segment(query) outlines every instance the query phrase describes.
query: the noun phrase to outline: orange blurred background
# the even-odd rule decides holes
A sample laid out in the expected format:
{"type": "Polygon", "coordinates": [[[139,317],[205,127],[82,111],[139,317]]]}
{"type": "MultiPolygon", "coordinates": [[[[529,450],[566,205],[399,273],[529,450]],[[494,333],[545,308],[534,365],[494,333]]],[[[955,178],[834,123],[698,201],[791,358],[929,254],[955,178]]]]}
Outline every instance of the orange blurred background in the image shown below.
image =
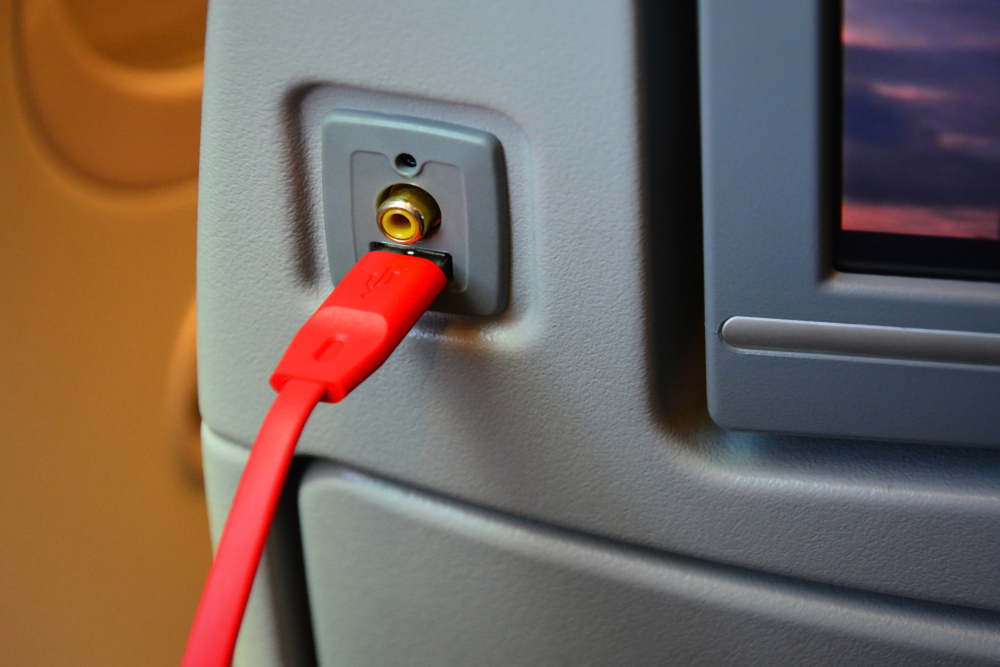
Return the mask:
{"type": "Polygon", "coordinates": [[[211,557],[198,454],[194,327],[194,281],[198,140],[206,0],[0,0],[0,319],[0,448],[0,665],[177,665],[211,557]]]}

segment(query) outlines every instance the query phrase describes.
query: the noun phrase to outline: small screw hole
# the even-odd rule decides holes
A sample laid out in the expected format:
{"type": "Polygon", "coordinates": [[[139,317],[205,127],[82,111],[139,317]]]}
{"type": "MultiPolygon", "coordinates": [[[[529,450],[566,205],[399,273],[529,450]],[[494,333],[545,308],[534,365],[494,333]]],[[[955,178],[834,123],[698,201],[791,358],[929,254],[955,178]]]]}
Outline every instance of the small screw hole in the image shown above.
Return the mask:
{"type": "Polygon", "coordinates": [[[407,153],[401,153],[395,157],[395,165],[398,169],[406,171],[412,170],[417,167],[417,160],[411,155],[407,153]]]}

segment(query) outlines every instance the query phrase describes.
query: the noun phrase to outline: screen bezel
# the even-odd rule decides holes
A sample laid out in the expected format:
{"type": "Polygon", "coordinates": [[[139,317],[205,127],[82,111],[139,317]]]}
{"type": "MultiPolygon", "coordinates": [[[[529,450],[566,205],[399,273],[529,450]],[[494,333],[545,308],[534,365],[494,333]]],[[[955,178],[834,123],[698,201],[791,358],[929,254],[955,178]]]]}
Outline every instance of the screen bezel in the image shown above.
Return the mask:
{"type": "Polygon", "coordinates": [[[840,2],[828,0],[745,0],[699,0],[699,49],[704,227],[706,342],[709,413],[718,424],[733,429],[783,433],[999,446],[1000,413],[992,406],[1000,392],[1000,367],[948,364],[924,360],[800,353],[794,350],[745,353],[725,344],[720,334],[724,322],[735,317],[994,334],[1000,334],[1000,284],[983,280],[846,272],[834,265],[834,249],[842,204],[840,179],[841,143],[840,2]]]}
{"type": "Polygon", "coordinates": [[[834,256],[834,267],[841,272],[924,277],[950,278],[963,280],[1000,282],[1000,241],[977,239],[870,232],[837,229],[835,233],[834,256]]]}

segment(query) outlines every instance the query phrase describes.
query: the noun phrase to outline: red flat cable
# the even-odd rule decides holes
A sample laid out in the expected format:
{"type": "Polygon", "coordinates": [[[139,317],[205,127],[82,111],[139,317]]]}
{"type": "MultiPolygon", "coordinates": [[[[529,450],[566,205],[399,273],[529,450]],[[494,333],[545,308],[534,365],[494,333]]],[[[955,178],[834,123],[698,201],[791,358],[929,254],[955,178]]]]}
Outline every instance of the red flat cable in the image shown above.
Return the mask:
{"type": "Polygon", "coordinates": [[[233,501],[203,593],[182,662],[182,667],[229,667],[246,604],[296,443],[310,413],[319,401],[338,402],[378,368],[394,350],[448,282],[442,269],[428,259],[377,251],[364,256],[295,335],[269,382],[279,392],[256,438],[233,501]]]}

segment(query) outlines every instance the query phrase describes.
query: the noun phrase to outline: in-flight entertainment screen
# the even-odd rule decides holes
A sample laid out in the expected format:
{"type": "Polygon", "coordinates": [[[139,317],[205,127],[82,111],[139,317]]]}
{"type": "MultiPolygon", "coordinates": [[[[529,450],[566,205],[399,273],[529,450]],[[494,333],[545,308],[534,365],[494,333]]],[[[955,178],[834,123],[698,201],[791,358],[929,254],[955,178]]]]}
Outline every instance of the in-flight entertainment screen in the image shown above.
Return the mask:
{"type": "Polygon", "coordinates": [[[844,0],[842,27],[842,196],[835,265],[841,270],[979,279],[1000,279],[1000,2],[977,0],[844,0]]]}

